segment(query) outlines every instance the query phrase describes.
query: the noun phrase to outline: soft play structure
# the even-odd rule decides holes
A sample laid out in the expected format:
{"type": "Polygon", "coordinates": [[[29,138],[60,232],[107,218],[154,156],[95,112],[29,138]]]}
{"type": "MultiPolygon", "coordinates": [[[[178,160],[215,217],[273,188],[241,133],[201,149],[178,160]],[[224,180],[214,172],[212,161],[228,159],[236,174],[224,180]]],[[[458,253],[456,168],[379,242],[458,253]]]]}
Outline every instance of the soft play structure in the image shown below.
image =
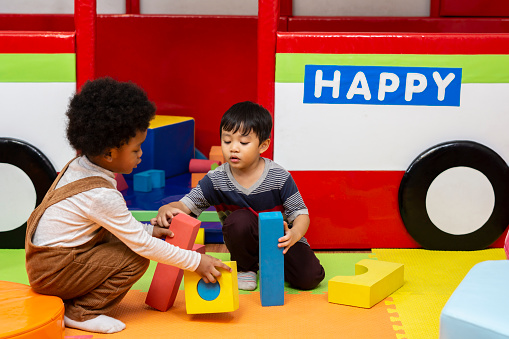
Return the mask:
{"type": "MultiPolygon", "coordinates": [[[[139,84],[156,104],[158,116],[184,117],[182,121],[154,126],[154,138],[149,140],[144,166],[138,171],[165,170],[167,180],[187,170],[195,148],[205,153],[219,143],[218,125],[223,112],[236,102],[247,100],[257,101],[273,112],[274,126],[271,148],[266,154],[291,172],[309,209],[312,224],[306,236],[314,249],[421,248],[449,250],[470,250],[502,246],[509,219],[509,193],[508,180],[509,137],[504,128],[509,125],[509,72],[506,66],[509,61],[509,6],[505,1],[457,0],[431,0],[430,17],[313,17],[293,16],[292,0],[259,0],[258,16],[180,15],[140,15],[140,1],[126,0],[126,15],[96,13],[96,0],[75,0],[75,14],[0,14],[0,107],[4,115],[0,127],[0,175],[1,191],[0,247],[23,247],[24,223],[61,167],[74,155],[65,138],[65,111],[70,96],[88,79],[106,76],[139,84]],[[188,128],[174,140],[158,139],[159,130],[184,127],[188,128]],[[13,149],[21,147],[31,160],[19,160],[13,149]],[[165,152],[178,148],[185,151],[168,156],[165,152]]],[[[142,204],[146,194],[127,199],[128,203],[138,202],[137,209],[158,209],[155,205],[142,204]]],[[[176,198],[191,188],[191,184],[173,193],[169,184],[160,192],[176,198]]],[[[169,197],[159,196],[155,203],[168,202],[169,197]]]]}
{"type": "Polygon", "coordinates": [[[314,248],[409,248],[421,246],[431,249],[469,250],[501,245],[509,221],[507,181],[508,177],[509,137],[504,131],[509,122],[508,107],[509,76],[506,65],[509,60],[508,20],[499,18],[481,18],[477,16],[508,15],[509,6],[504,2],[439,0],[431,1],[431,18],[389,18],[295,17],[276,0],[260,1],[258,27],[258,101],[274,112],[273,159],[291,172],[309,208],[312,224],[306,236],[314,248]]]}

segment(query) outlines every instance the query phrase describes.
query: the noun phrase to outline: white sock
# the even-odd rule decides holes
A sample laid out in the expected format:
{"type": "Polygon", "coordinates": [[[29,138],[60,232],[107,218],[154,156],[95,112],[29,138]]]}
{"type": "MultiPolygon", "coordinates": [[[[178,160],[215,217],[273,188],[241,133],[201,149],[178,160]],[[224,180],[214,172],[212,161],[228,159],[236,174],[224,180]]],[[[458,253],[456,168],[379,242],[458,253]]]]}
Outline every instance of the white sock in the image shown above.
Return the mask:
{"type": "Polygon", "coordinates": [[[256,289],[257,285],[256,274],[256,272],[250,271],[246,272],[238,272],[238,288],[241,290],[248,290],[250,291],[256,289]]]}
{"type": "Polygon", "coordinates": [[[108,316],[104,315],[100,315],[95,318],[81,322],[73,320],[65,316],[64,317],[64,322],[66,327],[70,327],[91,332],[106,333],[113,333],[121,331],[127,327],[123,322],[108,316]]]}

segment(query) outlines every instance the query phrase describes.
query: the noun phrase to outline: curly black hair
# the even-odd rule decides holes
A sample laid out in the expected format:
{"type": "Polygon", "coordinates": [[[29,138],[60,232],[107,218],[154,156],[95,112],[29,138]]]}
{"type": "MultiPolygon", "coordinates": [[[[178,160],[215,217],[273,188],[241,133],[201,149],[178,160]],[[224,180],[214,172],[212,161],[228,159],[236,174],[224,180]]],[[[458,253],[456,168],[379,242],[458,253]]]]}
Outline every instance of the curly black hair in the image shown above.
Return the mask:
{"type": "Polygon", "coordinates": [[[220,136],[223,130],[234,133],[238,131],[243,135],[247,135],[252,131],[256,134],[260,142],[261,143],[268,139],[270,139],[272,127],[272,118],[268,110],[256,103],[249,101],[245,101],[234,104],[226,111],[223,116],[220,123],[220,136]]]}
{"type": "Polygon", "coordinates": [[[100,155],[112,148],[120,147],[134,137],[138,131],[144,131],[148,129],[150,121],[154,118],[156,109],[155,105],[149,101],[145,92],[133,82],[120,82],[108,77],[88,81],[84,84],[80,92],[75,94],[70,101],[66,114],[68,118],[67,137],[72,147],[84,155],[95,156],[100,155]]]}

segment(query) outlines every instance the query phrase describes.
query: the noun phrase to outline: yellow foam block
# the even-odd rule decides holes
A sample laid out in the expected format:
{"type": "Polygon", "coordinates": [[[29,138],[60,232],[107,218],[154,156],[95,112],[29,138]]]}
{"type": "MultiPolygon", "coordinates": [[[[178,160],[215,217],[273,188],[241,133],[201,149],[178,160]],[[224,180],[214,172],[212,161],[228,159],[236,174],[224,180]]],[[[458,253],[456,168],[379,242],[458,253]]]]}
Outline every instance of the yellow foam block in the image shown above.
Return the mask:
{"type": "Polygon", "coordinates": [[[360,307],[366,308],[370,308],[388,296],[403,285],[404,279],[404,265],[396,263],[375,260],[365,259],[358,262],[355,266],[355,276],[337,276],[329,280],[328,285],[328,302],[360,307]]]}
{"type": "Polygon", "coordinates": [[[202,229],[201,227],[198,231],[195,242],[195,244],[199,244],[204,245],[205,241],[205,235],[203,227],[202,229]]]}
{"type": "Polygon", "coordinates": [[[218,285],[204,284],[200,276],[194,272],[188,271],[184,271],[184,281],[186,308],[188,314],[216,313],[225,312],[232,312],[239,308],[239,300],[237,274],[237,265],[235,261],[223,262],[233,269],[231,273],[219,268],[221,275],[217,280],[218,285]],[[200,290],[200,286],[208,286],[215,287],[205,290],[207,291],[200,290]]]}
{"type": "Polygon", "coordinates": [[[173,116],[159,115],[155,115],[155,116],[150,122],[149,129],[153,129],[158,128],[164,126],[171,125],[179,123],[186,121],[193,120],[193,118],[189,117],[173,116]]]}

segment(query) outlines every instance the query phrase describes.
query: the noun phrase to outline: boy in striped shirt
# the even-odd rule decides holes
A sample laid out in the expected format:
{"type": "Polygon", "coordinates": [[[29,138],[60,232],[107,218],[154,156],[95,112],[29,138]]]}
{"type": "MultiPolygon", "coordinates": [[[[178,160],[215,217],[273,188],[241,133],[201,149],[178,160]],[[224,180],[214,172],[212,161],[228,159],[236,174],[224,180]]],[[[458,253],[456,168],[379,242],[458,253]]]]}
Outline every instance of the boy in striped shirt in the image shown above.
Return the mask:
{"type": "Polygon", "coordinates": [[[285,272],[285,279],[292,287],[305,290],[315,288],[324,278],[325,272],[304,236],[310,224],[310,220],[307,208],[290,173],[272,161],[260,155],[269,148],[272,119],[270,113],[260,105],[250,102],[242,102],[234,105],[223,115],[220,125],[221,147],[226,163],[209,172],[190,193],[177,202],[173,202],[161,207],[156,218],[152,219],[152,224],[167,227],[175,214],[182,213],[198,216],[211,206],[215,207],[220,219],[225,243],[231,255],[231,260],[237,262],[239,289],[254,290],[257,286],[256,275],[259,267],[258,246],[258,212],[281,211],[285,222],[285,235],[279,239],[279,247],[283,247],[285,272]]]}

